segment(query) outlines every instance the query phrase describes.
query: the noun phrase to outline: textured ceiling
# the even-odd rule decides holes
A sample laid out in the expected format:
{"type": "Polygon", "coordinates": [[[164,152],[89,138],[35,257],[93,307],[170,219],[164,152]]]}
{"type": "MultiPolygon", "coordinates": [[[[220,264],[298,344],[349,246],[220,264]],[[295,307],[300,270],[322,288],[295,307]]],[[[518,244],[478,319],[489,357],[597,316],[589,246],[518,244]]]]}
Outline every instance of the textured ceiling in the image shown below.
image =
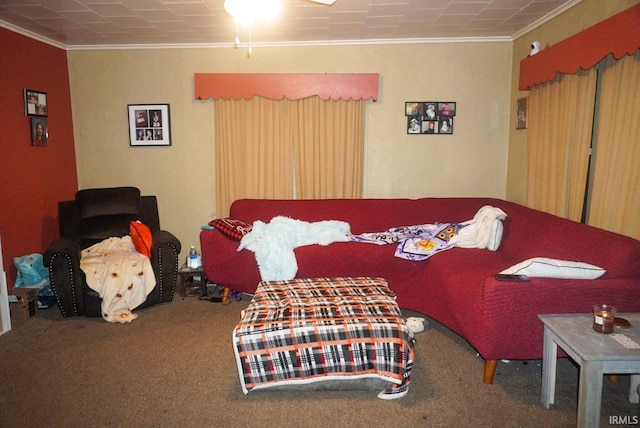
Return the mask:
{"type": "MultiPolygon", "coordinates": [[[[282,0],[283,8],[281,14],[273,21],[259,21],[251,28],[239,27],[240,42],[247,42],[251,36],[252,44],[291,44],[314,43],[318,44],[361,43],[433,39],[474,38],[512,38],[576,4],[582,0],[337,0],[333,6],[321,6],[305,0],[282,0]]],[[[0,0],[0,25],[69,49],[87,47],[135,45],[232,45],[236,35],[236,23],[223,9],[224,0],[0,0]]]]}

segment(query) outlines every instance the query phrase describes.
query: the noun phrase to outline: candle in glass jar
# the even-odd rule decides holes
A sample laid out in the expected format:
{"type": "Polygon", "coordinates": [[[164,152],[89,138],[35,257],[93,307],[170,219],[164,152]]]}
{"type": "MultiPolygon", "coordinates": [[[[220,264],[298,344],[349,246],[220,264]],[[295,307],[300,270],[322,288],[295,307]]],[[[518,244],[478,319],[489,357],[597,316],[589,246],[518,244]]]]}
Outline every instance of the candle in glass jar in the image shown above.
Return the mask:
{"type": "Polygon", "coordinates": [[[593,305],[593,322],[592,329],[600,333],[607,334],[613,333],[614,328],[614,324],[616,311],[615,307],[608,305],[593,305]]]}

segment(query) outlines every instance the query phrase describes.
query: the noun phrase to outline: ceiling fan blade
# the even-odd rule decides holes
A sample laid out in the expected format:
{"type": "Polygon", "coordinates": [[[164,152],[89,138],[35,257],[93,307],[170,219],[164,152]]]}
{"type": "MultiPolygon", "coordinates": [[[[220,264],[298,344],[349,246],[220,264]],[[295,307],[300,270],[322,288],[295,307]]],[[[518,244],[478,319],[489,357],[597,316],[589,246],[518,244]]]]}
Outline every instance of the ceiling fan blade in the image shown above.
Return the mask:
{"type": "Polygon", "coordinates": [[[312,3],[315,3],[330,6],[334,4],[336,0],[306,0],[312,3]]]}

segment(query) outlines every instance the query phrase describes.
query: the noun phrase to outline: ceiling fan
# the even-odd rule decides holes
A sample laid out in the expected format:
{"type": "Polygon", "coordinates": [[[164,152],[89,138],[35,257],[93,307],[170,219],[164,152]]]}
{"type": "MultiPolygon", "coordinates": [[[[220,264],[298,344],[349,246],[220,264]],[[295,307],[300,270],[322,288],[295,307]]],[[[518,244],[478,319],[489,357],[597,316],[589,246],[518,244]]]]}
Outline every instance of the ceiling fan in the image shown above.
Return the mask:
{"type": "MultiPolygon", "coordinates": [[[[236,31],[235,46],[237,47],[239,43],[238,28],[238,24],[248,25],[251,33],[251,25],[258,19],[271,19],[280,13],[281,8],[281,4],[280,0],[225,0],[224,5],[224,10],[233,17],[236,23],[236,31]]],[[[334,4],[337,0],[300,0],[321,5],[330,6],[334,4]]],[[[250,35],[249,48],[249,57],[252,51],[251,44],[251,37],[250,35]]]]}
{"type": "MultiPolygon", "coordinates": [[[[225,0],[224,5],[224,9],[234,18],[237,23],[244,24],[252,24],[258,18],[270,19],[274,17],[280,12],[281,8],[280,0],[225,0]]],[[[329,6],[333,5],[336,0],[300,0],[312,3],[329,6]]]]}

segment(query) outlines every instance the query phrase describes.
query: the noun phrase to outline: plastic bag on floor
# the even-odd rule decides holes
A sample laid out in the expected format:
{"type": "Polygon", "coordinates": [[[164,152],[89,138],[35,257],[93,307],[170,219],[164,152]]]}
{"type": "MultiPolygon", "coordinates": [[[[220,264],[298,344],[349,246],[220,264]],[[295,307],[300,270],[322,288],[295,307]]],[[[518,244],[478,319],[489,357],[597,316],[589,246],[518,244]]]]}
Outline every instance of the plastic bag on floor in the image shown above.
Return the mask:
{"type": "Polygon", "coordinates": [[[47,268],[43,265],[43,255],[35,253],[19,257],[14,257],[13,261],[18,273],[14,287],[31,287],[39,289],[38,298],[38,303],[40,308],[47,308],[54,305],[55,301],[49,280],[47,268]]]}

